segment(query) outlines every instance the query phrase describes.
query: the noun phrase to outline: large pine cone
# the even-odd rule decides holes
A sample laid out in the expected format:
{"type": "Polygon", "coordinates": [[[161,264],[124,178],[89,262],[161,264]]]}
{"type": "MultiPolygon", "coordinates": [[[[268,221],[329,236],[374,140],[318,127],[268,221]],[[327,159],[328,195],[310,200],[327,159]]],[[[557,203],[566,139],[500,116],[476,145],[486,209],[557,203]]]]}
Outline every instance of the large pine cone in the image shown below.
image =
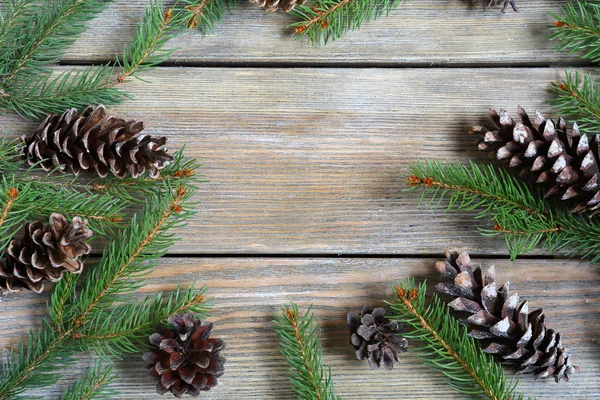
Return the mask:
{"type": "Polygon", "coordinates": [[[118,177],[137,177],[146,172],[152,177],[157,177],[161,169],[174,159],[167,153],[165,137],[155,138],[141,133],[144,127],[142,121],[129,121],[106,115],[106,108],[101,105],[95,108],[87,107],[81,114],[75,109],[67,110],[62,116],[55,114],[47,116],[31,137],[21,137],[25,144],[25,155],[30,165],[39,164],[46,171],[57,169],[64,172],[68,169],[77,176],[82,170],[94,172],[101,177],[106,177],[110,172],[118,177]]]}
{"type": "Polygon", "coordinates": [[[562,379],[568,381],[570,375],[580,369],[571,364],[570,356],[562,344],[561,334],[546,328],[543,310],[537,309],[529,312],[527,300],[519,304],[519,297],[517,293],[509,295],[509,282],[499,287],[495,280],[495,268],[491,266],[484,277],[480,267],[473,270],[470,258],[467,253],[446,253],[447,260],[436,263],[436,269],[443,275],[452,279],[454,283],[441,283],[436,286],[437,291],[456,297],[449,305],[456,310],[473,314],[463,322],[472,327],[468,335],[483,342],[485,352],[498,355],[505,363],[514,365],[517,373],[533,373],[538,378],[553,376],[557,383],[562,379]]]}
{"type": "Polygon", "coordinates": [[[516,123],[506,111],[502,110],[498,113],[490,109],[489,114],[497,127],[492,131],[479,126],[475,127],[472,132],[482,134],[478,144],[480,150],[492,151],[499,160],[510,160],[508,166],[521,169],[521,178],[530,179],[550,187],[545,197],[559,197],[563,200],[575,199],[578,203],[573,212],[590,212],[594,215],[600,212],[600,170],[598,164],[598,138],[581,135],[576,123],[571,130],[567,130],[565,122],[561,117],[555,122],[545,119],[541,113],[536,112],[535,120],[531,121],[526,112],[519,105],[518,112],[521,117],[522,123],[516,123]]]}
{"type": "Polygon", "coordinates": [[[64,271],[79,274],[83,268],[83,264],[79,257],[90,253],[92,247],[84,241],[93,235],[92,231],[86,226],[87,222],[75,216],[70,224],[63,216],[54,212],[50,217],[48,226],[38,222],[26,224],[24,230],[24,236],[20,241],[12,240],[7,247],[5,254],[5,259],[0,262],[0,289],[9,292],[15,292],[25,288],[40,294],[43,290],[45,281],[57,282],[62,278],[64,271]]]}
{"type": "Polygon", "coordinates": [[[350,332],[350,342],[356,351],[356,355],[359,360],[367,359],[371,368],[376,369],[382,366],[387,370],[391,370],[399,360],[397,356],[407,351],[408,345],[407,340],[399,336],[403,330],[403,325],[385,318],[385,310],[381,307],[373,309],[372,307],[364,306],[360,315],[352,312],[347,314],[348,324],[348,328],[350,332]]]}
{"type": "Polygon", "coordinates": [[[151,363],[148,367],[150,376],[158,380],[157,391],[160,395],[170,392],[177,397],[181,397],[186,393],[195,397],[199,395],[201,391],[206,391],[217,385],[217,378],[223,375],[226,358],[220,356],[220,352],[225,346],[225,342],[220,339],[213,339],[209,338],[213,326],[211,322],[204,324],[192,314],[188,313],[182,316],[174,316],[169,318],[169,323],[173,328],[160,327],[159,332],[152,334],[149,339],[153,346],[150,352],[145,353],[143,357],[145,361],[151,363]]]}
{"type": "Polygon", "coordinates": [[[307,0],[250,0],[251,3],[259,7],[263,8],[267,11],[272,12],[276,11],[280,9],[285,12],[291,11],[297,4],[304,4],[307,0]]]}

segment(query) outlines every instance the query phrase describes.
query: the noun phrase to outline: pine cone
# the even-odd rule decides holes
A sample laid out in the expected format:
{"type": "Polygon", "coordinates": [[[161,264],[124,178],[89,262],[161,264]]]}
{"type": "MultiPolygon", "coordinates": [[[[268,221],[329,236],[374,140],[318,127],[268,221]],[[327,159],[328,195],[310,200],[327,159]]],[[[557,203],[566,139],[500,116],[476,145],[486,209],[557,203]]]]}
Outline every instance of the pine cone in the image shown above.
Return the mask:
{"type": "MultiPolygon", "coordinates": [[[[509,5],[510,5],[515,12],[518,12],[518,8],[516,7],[515,0],[504,0],[504,4],[502,10],[500,12],[505,13],[509,5]]],[[[502,0],[490,0],[488,5],[487,8],[488,8],[495,4],[499,4],[502,0]]]]}
{"type": "Polygon", "coordinates": [[[347,314],[348,324],[348,328],[350,332],[350,342],[356,350],[356,355],[359,360],[367,359],[371,368],[376,369],[383,365],[386,370],[391,370],[399,360],[397,356],[407,351],[408,345],[407,339],[397,336],[403,332],[403,325],[385,318],[385,310],[381,307],[373,309],[372,307],[364,306],[360,315],[352,312],[347,314]]]}
{"type": "Polygon", "coordinates": [[[250,0],[251,3],[255,5],[264,9],[269,12],[274,12],[280,9],[285,12],[291,11],[297,4],[304,4],[307,0],[250,0]]]}
{"type": "Polygon", "coordinates": [[[546,119],[537,111],[535,121],[531,121],[525,111],[519,105],[518,112],[521,117],[522,123],[516,123],[506,111],[501,110],[499,114],[492,110],[488,112],[498,129],[489,131],[481,127],[473,127],[473,133],[483,134],[478,144],[480,150],[491,150],[499,160],[510,160],[509,166],[521,169],[520,178],[530,179],[550,187],[546,193],[546,197],[559,197],[563,200],[575,200],[579,203],[572,212],[589,212],[594,215],[600,212],[600,176],[598,162],[598,138],[581,134],[576,123],[569,132],[562,117],[555,122],[546,119]]]}
{"type": "Polygon", "coordinates": [[[484,352],[497,355],[505,362],[514,366],[517,373],[534,373],[537,379],[553,376],[557,383],[562,379],[568,381],[570,375],[580,369],[571,364],[570,356],[562,344],[561,334],[546,328],[543,310],[537,309],[529,312],[527,300],[519,304],[519,297],[517,293],[509,295],[509,282],[499,287],[495,280],[495,268],[490,266],[485,276],[478,266],[473,272],[470,258],[466,252],[450,254],[446,252],[447,261],[436,263],[436,269],[443,275],[452,279],[454,283],[441,283],[436,286],[437,291],[456,297],[449,305],[456,310],[473,314],[463,322],[472,327],[468,335],[483,342],[484,352]]]}
{"type": "Polygon", "coordinates": [[[148,367],[149,375],[158,381],[157,386],[157,392],[162,395],[169,391],[175,396],[180,398],[186,393],[195,397],[199,395],[201,391],[207,391],[217,385],[217,378],[223,375],[226,358],[220,356],[220,352],[226,346],[223,340],[209,338],[213,325],[209,323],[203,323],[192,314],[188,313],[182,316],[174,316],[169,318],[169,323],[173,328],[161,327],[158,332],[151,335],[149,339],[153,346],[150,352],[145,353],[143,357],[145,361],[151,363],[148,367]]]}
{"type": "Polygon", "coordinates": [[[57,169],[64,172],[68,169],[77,176],[82,170],[94,172],[104,179],[110,172],[119,177],[131,176],[135,178],[147,171],[152,178],[159,176],[159,171],[174,159],[167,153],[165,137],[155,138],[141,133],[143,129],[143,121],[127,121],[111,116],[107,116],[105,107],[101,105],[95,108],[87,107],[81,114],[75,109],[68,110],[61,116],[55,114],[47,116],[31,137],[21,137],[25,145],[25,156],[30,165],[39,164],[46,171],[57,169]]]}
{"type": "Polygon", "coordinates": [[[75,216],[70,224],[62,214],[53,213],[50,217],[48,226],[38,222],[24,225],[24,236],[20,242],[12,240],[6,249],[5,258],[0,264],[0,291],[15,292],[25,288],[40,294],[43,290],[45,281],[57,282],[61,279],[65,271],[77,274],[81,273],[83,266],[79,256],[91,253],[91,246],[83,241],[93,235],[92,231],[86,226],[87,222],[75,216]]]}

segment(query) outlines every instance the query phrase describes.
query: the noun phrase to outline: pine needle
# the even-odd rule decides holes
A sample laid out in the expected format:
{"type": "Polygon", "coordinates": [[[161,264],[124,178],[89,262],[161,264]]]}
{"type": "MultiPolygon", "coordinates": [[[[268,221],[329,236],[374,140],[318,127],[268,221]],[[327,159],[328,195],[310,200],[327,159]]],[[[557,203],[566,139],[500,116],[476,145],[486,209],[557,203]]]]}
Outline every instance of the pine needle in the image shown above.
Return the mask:
{"type": "Polygon", "coordinates": [[[341,398],[334,393],[330,369],[322,366],[322,350],[320,342],[319,326],[313,323],[314,316],[310,307],[305,314],[301,315],[295,302],[283,307],[281,315],[274,320],[275,331],[280,340],[280,350],[290,367],[290,383],[298,399],[305,400],[340,400],[341,398]]]}
{"type": "Polygon", "coordinates": [[[582,58],[590,60],[595,63],[600,62],[600,1],[596,0],[586,0],[567,3],[561,7],[562,15],[553,15],[556,19],[553,29],[552,40],[557,40],[556,50],[561,51],[566,51],[570,53],[579,53],[582,58]]]}
{"type": "Polygon", "coordinates": [[[290,26],[295,29],[296,38],[307,38],[309,43],[313,45],[325,45],[330,41],[334,41],[340,38],[349,31],[359,29],[363,23],[376,19],[383,15],[389,15],[390,11],[399,6],[402,0],[312,0],[302,5],[296,5],[290,13],[299,20],[290,26]]]}
{"type": "Polygon", "coordinates": [[[113,373],[113,369],[112,365],[104,366],[99,360],[94,366],[85,370],[83,377],[78,380],[60,396],[60,400],[75,400],[110,399],[115,397],[119,393],[106,387],[116,376],[113,373]]]}
{"type": "Polygon", "coordinates": [[[203,36],[215,31],[214,26],[221,21],[225,13],[229,13],[235,4],[233,0],[180,0],[176,11],[181,14],[181,19],[184,26],[191,29],[197,28],[203,36]]]}
{"type": "Polygon", "coordinates": [[[470,211],[477,210],[476,218],[487,221],[490,227],[479,229],[482,234],[488,236],[503,235],[512,259],[541,245],[549,251],[567,250],[568,254],[574,254],[593,262],[600,261],[600,219],[571,213],[564,201],[544,200],[543,195],[538,189],[517,179],[504,170],[486,165],[476,165],[471,162],[468,168],[458,163],[448,163],[443,165],[438,162],[425,161],[414,164],[411,168],[411,175],[408,180],[411,187],[410,192],[422,190],[420,203],[429,198],[428,204],[438,206],[442,201],[447,200],[446,212],[453,208],[470,211]]]}
{"type": "Polygon", "coordinates": [[[452,317],[447,306],[434,294],[429,305],[426,305],[426,287],[425,283],[416,286],[413,279],[408,279],[403,282],[394,286],[395,297],[387,302],[397,314],[390,318],[402,321],[413,330],[404,334],[406,339],[424,342],[424,346],[414,350],[417,356],[422,359],[428,367],[443,374],[449,385],[459,393],[465,396],[478,398],[485,397],[492,400],[523,399],[523,395],[515,393],[516,383],[507,382],[502,367],[490,356],[485,354],[474,340],[468,336],[465,327],[452,317]]]}

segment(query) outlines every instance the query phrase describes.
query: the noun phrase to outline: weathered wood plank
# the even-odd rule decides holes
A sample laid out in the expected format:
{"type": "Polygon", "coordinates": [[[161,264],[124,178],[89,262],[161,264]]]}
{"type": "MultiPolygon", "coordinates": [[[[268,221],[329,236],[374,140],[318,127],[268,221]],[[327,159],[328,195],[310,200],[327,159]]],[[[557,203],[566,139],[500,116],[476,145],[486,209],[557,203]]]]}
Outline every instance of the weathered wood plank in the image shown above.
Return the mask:
{"type": "MultiPolygon", "coordinates": [[[[408,399],[459,399],[438,375],[431,373],[409,353],[405,354],[397,368],[391,372],[371,371],[366,364],[356,361],[347,340],[345,316],[348,311],[360,309],[363,304],[381,305],[383,295],[390,293],[390,281],[410,276],[427,279],[432,287],[438,279],[433,270],[433,259],[343,259],[329,258],[303,259],[269,258],[257,259],[235,258],[184,258],[178,259],[163,259],[138,295],[151,295],[160,290],[170,290],[180,283],[198,282],[209,286],[215,307],[212,320],[215,324],[215,333],[228,341],[226,372],[219,387],[203,396],[208,399],[293,399],[287,386],[284,362],[279,354],[271,323],[272,317],[286,301],[294,300],[304,307],[314,302],[317,319],[323,326],[324,361],[332,367],[337,392],[345,399],[398,399],[399,395],[408,399]]],[[[520,389],[526,394],[539,399],[588,399],[599,395],[600,376],[598,336],[600,332],[600,271],[596,265],[572,261],[526,260],[511,262],[504,260],[474,260],[485,265],[496,264],[499,282],[510,281],[512,290],[518,292],[522,299],[528,299],[531,308],[544,307],[548,326],[564,334],[563,341],[582,370],[571,382],[558,384],[521,377],[520,389]]],[[[14,344],[17,338],[31,328],[37,327],[45,310],[45,298],[25,293],[8,297],[0,305],[0,348],[14,344]]],[[[147,379],[139,356],[132,356],[116,365],[121,377],[112,386],[121,392],[121,399],[160,399],[147,379]]],[[[71,368],[59,385],[43,398],[53,399],[64,386],[79,376],[79,368],[71,368]]]]}
{"type": "MultiPolygon", "coordinates": [[[[548,40],[548,27],[554,20],[548,13],[559,13],[559,7],[566,0],[519,0],[520,12],[501,15],[499,6],[485,11],[484,1],[476,0],[472,5],[470,0],[423,0],[410,1],[392,12],[390,16],[367,24],[359,31],[351,33],[344,39],[320,48],[313,48],[304,43],[293,40],[291,30],[286,27],[295,20],[285,13],[267,13],[250,5],[247,1],[238,1],[231,15],[224,16],[224,21],[216,26],[215,32],[203,40],[199,33],[179,38],[174,46],[181,49],[172,56],[174,61],[182,63],[236,63],[329,64],[418,65],[443,65],[488,64],[504,66],[527,65],[545,65],[558,62],[573,63],[576,56],[552,52],[552,44],[548,40]]],[[[106,61],[121,53],[124,45],[131,37],[148,1],[144,0],[115,1],[104,14],[92,23],[93,27],[85,33],[64,59],[70,62],[106,61]]]]}
{"type": "MultiPolygon", "coordinates": [[[[187,145],[187,154],[203,162],[202,173],[212,182],[202,185],[196,199],[201,201],[197,214],[188,227],[179,232],[182,239],[172,251],[181,254],[247,253],[315,254],[320,253],[441,254],[447,246],[464,246],[484,254],[507,254],[502,239],[480,237],[477,227],[489,227],[485,221],[473,221],[473,213],[453,212],[446,214],[418,204],[418,195],[406,197],[406,168],[417,159],[460,160],[487,160],[487,155],[476,150],[472,138],[466,134],[472,125],[484,121],[488,108],[516,109],[518,103],[529,110],[546,109],[548,82],[560,79],[561,69],[285,69],[162,68],[147,75],[151,83],[131,82],[126,88],[135,97],[113,111],[123,117],[145,119],[148,133],[168,135],[172,149],[187,145]]],[[[11,114],[0,116],[3,130],[19,135],[32,131],[36,125],[11,114]]]]}

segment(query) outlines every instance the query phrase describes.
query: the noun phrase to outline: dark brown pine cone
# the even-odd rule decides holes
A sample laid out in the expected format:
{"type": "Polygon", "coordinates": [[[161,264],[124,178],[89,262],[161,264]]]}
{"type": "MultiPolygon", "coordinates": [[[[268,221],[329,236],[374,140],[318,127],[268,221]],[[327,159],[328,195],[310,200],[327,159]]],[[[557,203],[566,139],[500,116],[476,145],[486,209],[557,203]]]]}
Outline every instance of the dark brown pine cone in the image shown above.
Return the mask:
{"type": "Polygon", "coordinates": [[[45,171],[58,170],[64,172],[69,170],[77,176],[82,170],[93,172],[104,179],[110,172],[118,177],[138,177],[146,172],[152,177],[158,177],[159,171],[174,159],[167,153],[165,137],[155,138],[141,133],[144,128],[142,121],[128,121],[115,117],[106,115],[106,108],[101,105],[95,108],[87,107],[81,114],[75,109],[67,110],[62,116],[55,114],[47,116],[31,137],[21,137],[25,145],[25,156],[30,165],[39,164],[45,171]]]}
{"type": "Polygon", "coordinates": [[[169,318],[170,328],[161,327],[158,332],[151,335],[149,339],[152,346],[151,351],[144,354],[143,359],[151,364],[148,367],[150,376],[157,380],[157,392],[162,395],[170,391],[174,395],[179,398],[186,394],[196,397],[203,391],[207,391],[217,385],[217,378],[223,375],[225,358],[220,355],[221,350],[225,347],[225,342],[220,339],[213,339],[209,338],[213,326],[211,322],[202,324],[201,320],[196,318],[191,312],[182,316],[174,316],[169,318]]]}
{"type": "Polygon", "coordinates": [[[505,2],[501,11],[503,13],[505,13],[509,5],[510,5],[515,12],[518,12],[518,8],[516,7],[515,0],[490,0],[488,5],[487,8],[491,7],[492,5],[501,3],[503,1],[505,2]]]}
{"type": "Polygon", "coordinates": [[[598,164],[598,138],[581,134],[576,123],[571,130],[567,130],[565,121],[560,117],[556,122],[545,119],[541,113],[536,112],[535,120],[531,121],[526,112],[519,105],[518,112],[523,122],[515,122],[506,111],[501,110],[499,114],[492,110],[488,111],[497,128],[492,131],[482,127],[474,127],[473,132],[481,134],[478,144],[480,150],[490,151],[500,160],[509,160],[509,166],[520,169],[520,178],[531,179],[548,187],[545,197],[559,197],[563,200],[574,200],[579,203],[572,212],[589,212],[594,215],[600,212],[600,176],[598,164]]]}
{"type": "Polygon", "coordinates": [[[258,6],[263,8],[267,11],[272,12],[276,11],[280,9],[285,12],[291,11],[297,4],[304,4],[307,0],[250,0],[251,3],[258,6]]]}
{"type": "Polygon", "coordinates": [[[441,283],[436,286],[437,291],[456,297],[449,305],[456,310],[469,313],[473,315],[462,321],[472,327],[468,335],[482,342],[484,352],[495,354],[505,362],[514,366],[517,373],[532,373],[538,378],[553,376],[557,383],[562,379],[568,381],[570,375],[580,369],[571,364],[570,356],[562,344],[562,334],[546,328],[544,315],[541,308],[529,312],[527,300],[519,304],[519,297],[517,293],[509,295],[509,282],[499,287],[495,280],[495,268],[491,266],[484,277],[480,267],[473,270],[470,258],[466,252],[453,254],[446,252],[447,260],[436,263],[436,269],[443,275],[451,279],[453,283],[441,283]]]}
{"type": "Polygon", "coordinates": [[[62,277],[64,272],[81,273],[83,264],[79,257],[90,253],[92,247],[84,241],[94,235],[87,226],[87,222],[75,216],[70,224],[61,214],[53,213],[50,217],[48,226],[38,222],[26,224],[24,228],[24,236],[20,241],[12,240],[7,247],[4,258],[0,263],[0,291],[13,292],[28,289],[38,293],[42,293],[45,281],[58,282],[62,277]]]}
{"type": "Polygon", "coordinates": [[[403,330],[403,325],[385,318],[385,310],[381,307],[373,309],[372,307],[364,306],[360,315],[352,312],[347,314],[348,324],[348,328],[350,332],[350,342],[356,351],[356,355],[359,360],[367,359],[371,368],[376,369],[382,366],[387,370],[391,370],[399,360],[397,356],[407,351],[408,345],[407,340],[399,336],[403,330]]]}

